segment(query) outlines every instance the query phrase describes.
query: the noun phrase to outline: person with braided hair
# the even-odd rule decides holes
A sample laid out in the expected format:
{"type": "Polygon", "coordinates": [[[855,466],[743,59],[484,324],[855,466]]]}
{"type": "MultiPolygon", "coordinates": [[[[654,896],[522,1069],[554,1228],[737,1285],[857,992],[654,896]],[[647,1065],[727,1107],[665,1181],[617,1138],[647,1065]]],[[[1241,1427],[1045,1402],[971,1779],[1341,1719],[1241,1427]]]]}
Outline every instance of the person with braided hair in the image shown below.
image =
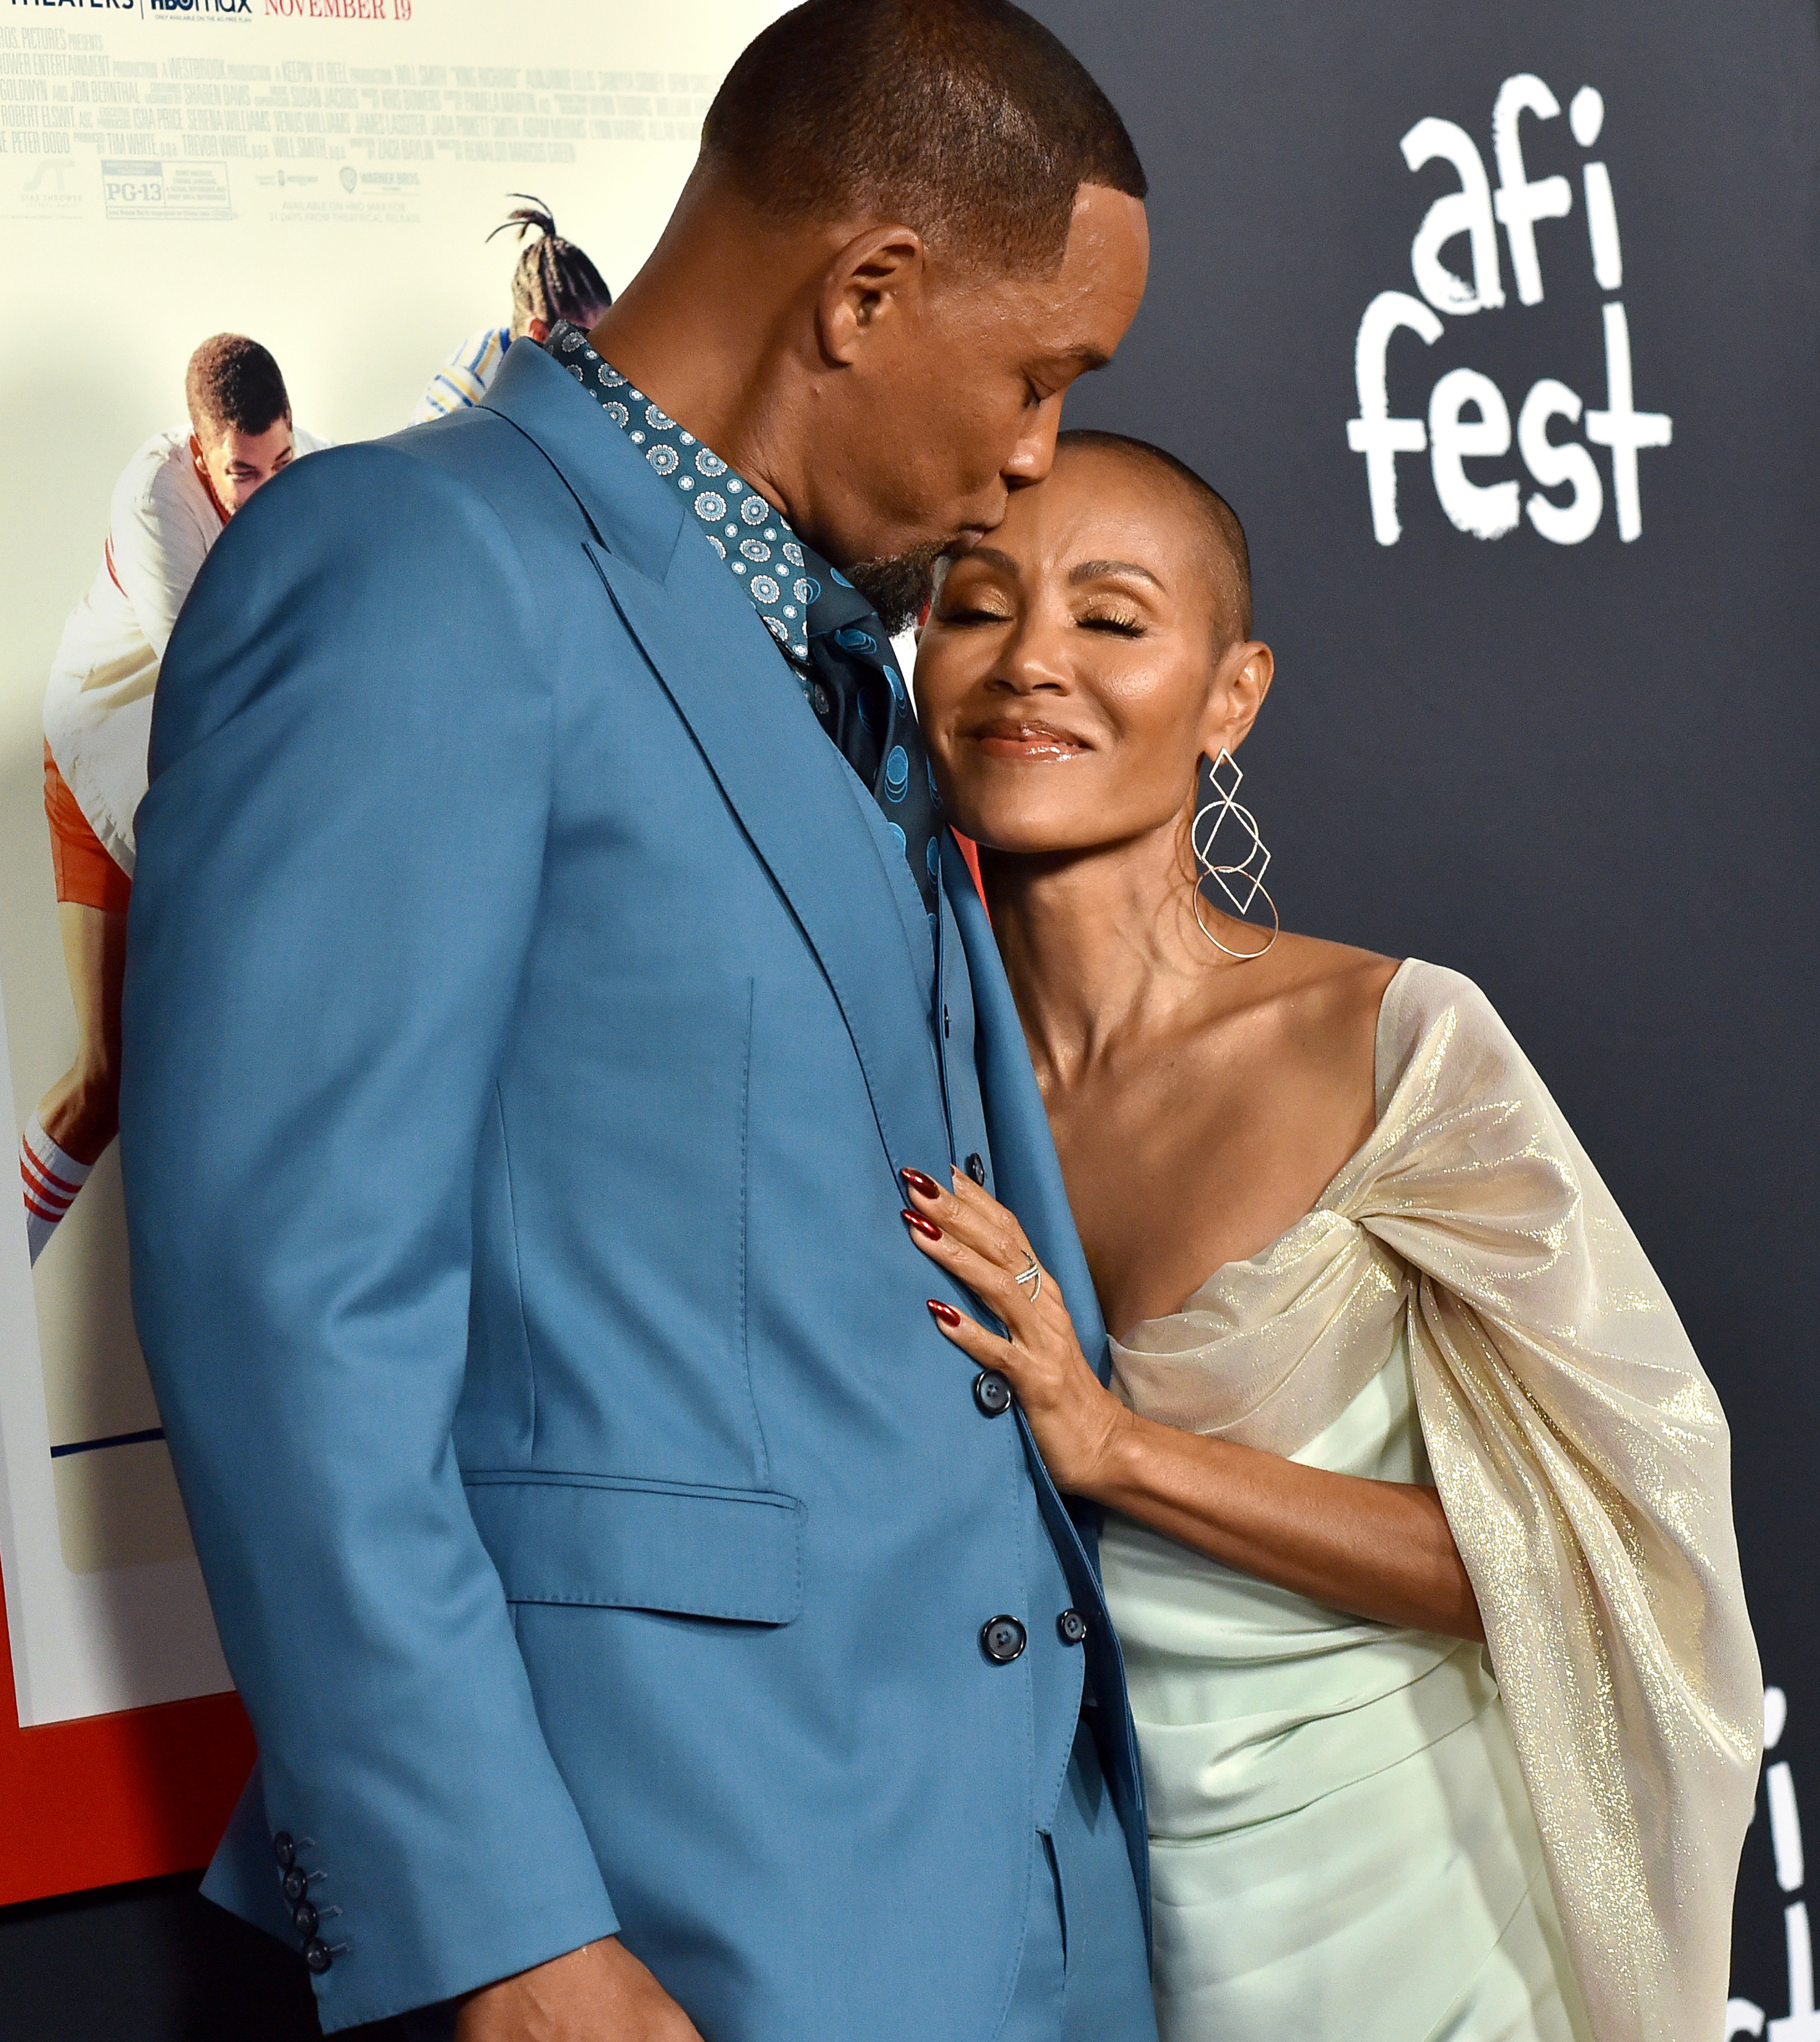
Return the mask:
{"type": "Polygon", "coordinates": [[[522,247],[511,279],[512,313],[509,325],[486,327],[469,338],[434,375],[412,415],[412,423],[421,423],[472,406],[484,395],[513,341],[527,337],[541,344],[559,319],[587,331],[598,321],[612,302],[611,293],[589,257],[579,247],[557,234],[552,213],[541,200],[516,192],[507,195],[526,201],[490,233],[486,239],[515,228],[522,247]]]}

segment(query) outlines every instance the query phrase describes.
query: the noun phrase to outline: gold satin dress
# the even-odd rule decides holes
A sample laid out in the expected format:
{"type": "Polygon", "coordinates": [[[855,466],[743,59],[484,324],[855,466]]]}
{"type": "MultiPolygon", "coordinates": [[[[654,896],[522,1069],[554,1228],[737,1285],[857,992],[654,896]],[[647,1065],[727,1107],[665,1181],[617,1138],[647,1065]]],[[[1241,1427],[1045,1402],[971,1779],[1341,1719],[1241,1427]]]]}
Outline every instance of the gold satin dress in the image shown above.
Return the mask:
{"type": "Polygon", "coordinates": [[[1478,988],[1460,976],[1412,959],[1386,992],[1378,1034],[1378,1126],[1312,1211],[1259,1256],[1218,1271],[1179,1313],[1145,1323],[1113,1346],[1118,1390],[1143,1415],[1355,1475],[1436,1485],[1480,1602],[1487,1647],[1352,1619],[1233,1571],[1124,1519],[1109,1519],[1101,1544],[1107,1600],[1126,1653],[1149,1802],[1159,2023],[1169,2042],[1694,2042],[1722,2032],[1733,1884],[1759,1761],[1761,1687],[1730,1524],[1728,1435],[1717,1401],[1654,1272],[1540,1081],[1478,988]]]}

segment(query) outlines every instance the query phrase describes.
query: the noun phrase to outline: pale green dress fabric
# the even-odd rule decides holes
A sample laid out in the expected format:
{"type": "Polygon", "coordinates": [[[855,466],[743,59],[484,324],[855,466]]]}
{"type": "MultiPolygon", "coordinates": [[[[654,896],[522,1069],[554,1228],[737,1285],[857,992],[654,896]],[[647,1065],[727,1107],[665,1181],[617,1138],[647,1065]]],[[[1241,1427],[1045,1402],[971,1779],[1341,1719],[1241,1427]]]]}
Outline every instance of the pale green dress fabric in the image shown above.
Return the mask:
{"type": "Polygon", "coordinates": [[[1738,1574],[1723,1418],[1659,1283],[1537,1077],[1470,981],[1412,960],[1386,992],[1378,1034],[1378,1126],[1312,1212],[1256,1258],[1218,1271],[1183,1308],[1113,1343],[1119,1391],[1146,1416],[1359,1476],[1436,1484],[1478,1597],[1489,1648],[1352,1619],[1230,1570],[1126,1520],[1110,1519],[1101,1543],[1107,1601],[1125,1651],[1149,1799],[1161,2042],[1699,2042],[1722,2031],[1732,1883],[1754,1794],[1761,1684],[1738,1574]]]}
{"type": "MultiPolygon", "coordinates": [[[[1573,1990],[1536,1832],[1497,1689],[1478,1646],[1344,1619],[1295,1595],[1229,1571],[1126,1520],[1110,1520],[1101,1544],[1107,1597],[1125,1651],[1149,1795],[1159,2023],[1162,2042],[1579,2042],[1590,2032],[1568,2009],[1573,1990]]],[[[1399,1338],[1390,1362],[1338,1419],[1294,1458],[1317,1466],[1397,1482],[1431,1481],[1416,1417],[1406,1343],[1399,1338]]]]}

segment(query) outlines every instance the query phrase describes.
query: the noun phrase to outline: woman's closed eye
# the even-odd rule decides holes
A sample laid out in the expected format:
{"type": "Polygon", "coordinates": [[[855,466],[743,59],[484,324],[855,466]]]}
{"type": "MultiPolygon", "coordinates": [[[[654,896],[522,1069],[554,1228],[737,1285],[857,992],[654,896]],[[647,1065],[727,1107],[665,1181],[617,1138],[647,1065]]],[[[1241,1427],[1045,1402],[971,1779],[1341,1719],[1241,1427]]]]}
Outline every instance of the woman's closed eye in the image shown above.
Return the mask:
{"type": "Polygon", "coordinates": [[[1106,610],[1090,612],[1076,619],[1077,627],[1133,638],[1144,635],[1145,625],[1141,618],[1133,612],[1106,610]]]}
{"type": "Polygon", "coordinates": [[[986,624],[1002,624],[1010,621],[1010,613],[1005,610],[992,610],[976,605],[969,606],[964,605],[951,608],[945,608],[939,613],[939,621],[946,626],[962,626],[986,624]]]}

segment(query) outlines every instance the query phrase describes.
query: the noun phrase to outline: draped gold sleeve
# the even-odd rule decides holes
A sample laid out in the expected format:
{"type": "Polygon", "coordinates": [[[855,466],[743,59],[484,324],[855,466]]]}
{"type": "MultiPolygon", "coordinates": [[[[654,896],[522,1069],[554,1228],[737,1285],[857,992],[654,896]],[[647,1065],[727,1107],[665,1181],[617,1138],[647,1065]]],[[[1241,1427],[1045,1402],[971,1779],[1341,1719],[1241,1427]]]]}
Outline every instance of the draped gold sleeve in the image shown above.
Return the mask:
{"type": "Polygon", "coordinates": [[[1731,1515],[1728,1430],[1716,1398],[1654,1271],[1542,1083],[1478,988],[1456,973],[1407,966],[1390,991],[1379,1032],[1386,1149],[1352,1202],[1353,1217],[1415,1276],[1410,1329],[1417,1400],[1428,1453],[1451,1527],[1474,1585],[1575,1967],[1599,2042],[1688,2042],[1723,2032],[1734,1887],[1761,1756],[1761,1678],[1743,1594],[1731,1515]]]}
{"type": "Polygon", "coordinates": [[[1723,2032],[1733,1888],[1761,1757],[1761,1685],[1731,1524],[1728,1431],[1716,1398],[1661,1283],[1547,1090],[1480,991],[1460,975],[1412,959],[1386,992],[1378,1034],[1378,1126],[1310,1214],[1257,1257],[1219,1270],[1179,1314],[1151,1321],[1113,1345],[1120,1393],[1148,1417],[1286,1455],[1297,1452],[1341,1413],[1384,1363],[1406,1310],[1420,1422],[1440,1495],[1477,1595],[1577,1975],[1598,2042],[1699,2042],[1723,2032]]]}

